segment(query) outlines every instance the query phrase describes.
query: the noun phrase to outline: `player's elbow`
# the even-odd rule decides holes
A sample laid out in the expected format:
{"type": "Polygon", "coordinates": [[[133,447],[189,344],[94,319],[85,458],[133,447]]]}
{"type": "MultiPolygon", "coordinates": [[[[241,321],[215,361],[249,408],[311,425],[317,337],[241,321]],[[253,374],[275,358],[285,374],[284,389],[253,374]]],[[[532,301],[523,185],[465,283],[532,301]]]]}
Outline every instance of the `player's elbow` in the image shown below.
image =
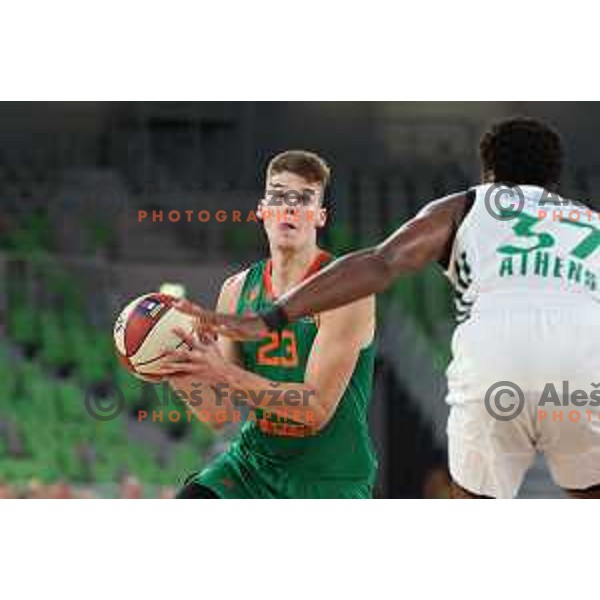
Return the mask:
{"type": "Polygon", "coordinates": [[[334,410],[329,404],[320,399],[316,390],[314,390],[315,396],[314,401],[310,403],[309,411],[307,411],[306,420],[306,424],[310,426],[317,433],[323,430],[331,420],[334,410]]]}
{"type": "Polygon", "coordinates": [[[332,415],[331,413],[323,409],[315,410],[314,409],[313,413],[307,423],[315,433],[321,432],[327,425],[330,422],[332,415]]]}
{"type": "Polygon", "coordinates": [[[393,283],[397,276],[396,270],[397,266],[389,252],[380,247],[374,247],[371,252],[372,271],[376,277],[377,285],[376,293],[384,292],[393,283]]]}
{"type": "Polygon", "coordinates": [[[303,403],[304,407],[303,414],[303,420],[305,425],[315,432],[319,432],[325,425],[328,420],[327,412],[319,395],[319,390],[315,387],[310,385],[304,384],[303,403]]]}
{"type": "Polygon", "coordinates": [[[407,248],[402,251],[382,245],[374,249],[374,254],[376,261],[382,288],[380,291],[387,289],[399,276],[417,272],[427,264],[428,260],[417,247],[411,248],[407,248]]]}

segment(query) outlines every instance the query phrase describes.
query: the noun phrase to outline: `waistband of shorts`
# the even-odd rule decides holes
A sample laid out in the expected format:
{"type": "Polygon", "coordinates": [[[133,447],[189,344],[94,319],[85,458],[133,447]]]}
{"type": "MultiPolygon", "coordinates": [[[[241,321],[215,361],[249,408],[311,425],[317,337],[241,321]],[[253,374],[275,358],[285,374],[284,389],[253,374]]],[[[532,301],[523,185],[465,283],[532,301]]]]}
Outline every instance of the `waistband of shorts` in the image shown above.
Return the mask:
{"type": "Polygon", "coordinates": [[[497,290],[481,293],[474,304],[473,311],[478,312],[542,312],[546,310],[575,310],[594,313],[598,319],[600,312],[600,298],[595,298],[588,293],[571,293],[543,292],[533,289],[528,292],[511,290],[497,290]]]}

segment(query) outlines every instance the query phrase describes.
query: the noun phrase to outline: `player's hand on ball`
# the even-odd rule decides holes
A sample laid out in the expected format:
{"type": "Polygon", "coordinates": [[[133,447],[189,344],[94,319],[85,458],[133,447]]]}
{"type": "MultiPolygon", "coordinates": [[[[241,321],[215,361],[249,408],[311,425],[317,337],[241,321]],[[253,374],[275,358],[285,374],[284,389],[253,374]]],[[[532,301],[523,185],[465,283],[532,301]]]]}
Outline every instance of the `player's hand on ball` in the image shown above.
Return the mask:
{"type": "Polygon", "coordinates": [[[259,339],[268,333],[268,329],[260,317],[256,315],[246,315],[242,316],[230,314],[218,313],[206,310],[197,305],[186,300],[182,300],[174,306],[179,310],[194,317],[196,321],[196,330],[198,335],[207,333],[223,335],[232,339],[240,341],[248,340],[259,339]]]}
{"type": "Polygon", "coordinates": [[[185,376],[192,376],[206,384],[213,385],[224,382],[223,372],[226,362],[217,344],[212,336],[204,334],[198,335],[198,339],[181,329],[176,328],[172,331],[185,342],[187,348],[172,351],[167,353],[162,361],[159,373],[167,379],[177,378],[185,376]]]}

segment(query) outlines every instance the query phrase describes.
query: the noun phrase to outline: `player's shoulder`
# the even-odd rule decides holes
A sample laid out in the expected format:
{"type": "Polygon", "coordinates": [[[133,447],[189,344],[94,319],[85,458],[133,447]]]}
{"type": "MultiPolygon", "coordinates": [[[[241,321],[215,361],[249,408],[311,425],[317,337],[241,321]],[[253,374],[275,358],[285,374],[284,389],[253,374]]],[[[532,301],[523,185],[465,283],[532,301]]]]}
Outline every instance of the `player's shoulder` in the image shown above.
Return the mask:
{"type": "Polygon", "coordinates": [[[464,207],[472,204],[476,198],[478,193],[478,185],[467,189],[449,194],[431,201],[424,207],[424,212],[430,213],[437,211],[446,211],[461,212],[464,207]]]}
{"type": "Polygon", "coordinates": [[[448,269],[455,241],[460,231],[464,226],[468,216],[472,213],[478,195],[477,186],[475,186],[434,200],[426,205],[420,212],[417,218],[427,219],[430,223],[434,223],[436,227],[445,232],[446,240],[438,261],[444,270],[448,269]]]}
{"type": "Polygon", "coordinates": [[[268,262],[268,259],[263,259],[252,264],[248,267],[226,278],[223,283],[221,289],[221,298],[233,300],[237,300],[242,292],[247,280],[250,286],[252,283],[262,279],[265,266],[268,262]]]}
{"type": "Polygon", "coordinates": [[[246,277],[250,269],[245,269],[234,274],[226,278],[222,284],[218,302],[217,305],[218,310],[223,310],[227,312],[235,312],[235,308],[242,291],[246,277]]]}
{"type": "Polygon", "coordinates": [[[247,268],[230,276],[225,279],[222,285],[222,292],[229,293],[233,293],[241,291],[250,268],[247,268]]]}

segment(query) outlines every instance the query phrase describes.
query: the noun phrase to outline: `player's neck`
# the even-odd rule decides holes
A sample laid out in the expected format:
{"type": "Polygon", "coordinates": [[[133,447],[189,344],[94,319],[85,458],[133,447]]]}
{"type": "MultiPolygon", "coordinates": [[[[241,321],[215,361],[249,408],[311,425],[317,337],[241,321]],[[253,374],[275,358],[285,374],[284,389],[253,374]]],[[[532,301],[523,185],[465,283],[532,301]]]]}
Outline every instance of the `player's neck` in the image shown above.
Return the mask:
{"type": "Polygon", "coordinates": [[[271,254],[271,263],[272,267],[271,276],[274,296],[278,297],[282,295],[301,281],[310,267],[322,250],[316,245],[301,249],[303,250],[289,252],[275,249],[271,254]]]}

